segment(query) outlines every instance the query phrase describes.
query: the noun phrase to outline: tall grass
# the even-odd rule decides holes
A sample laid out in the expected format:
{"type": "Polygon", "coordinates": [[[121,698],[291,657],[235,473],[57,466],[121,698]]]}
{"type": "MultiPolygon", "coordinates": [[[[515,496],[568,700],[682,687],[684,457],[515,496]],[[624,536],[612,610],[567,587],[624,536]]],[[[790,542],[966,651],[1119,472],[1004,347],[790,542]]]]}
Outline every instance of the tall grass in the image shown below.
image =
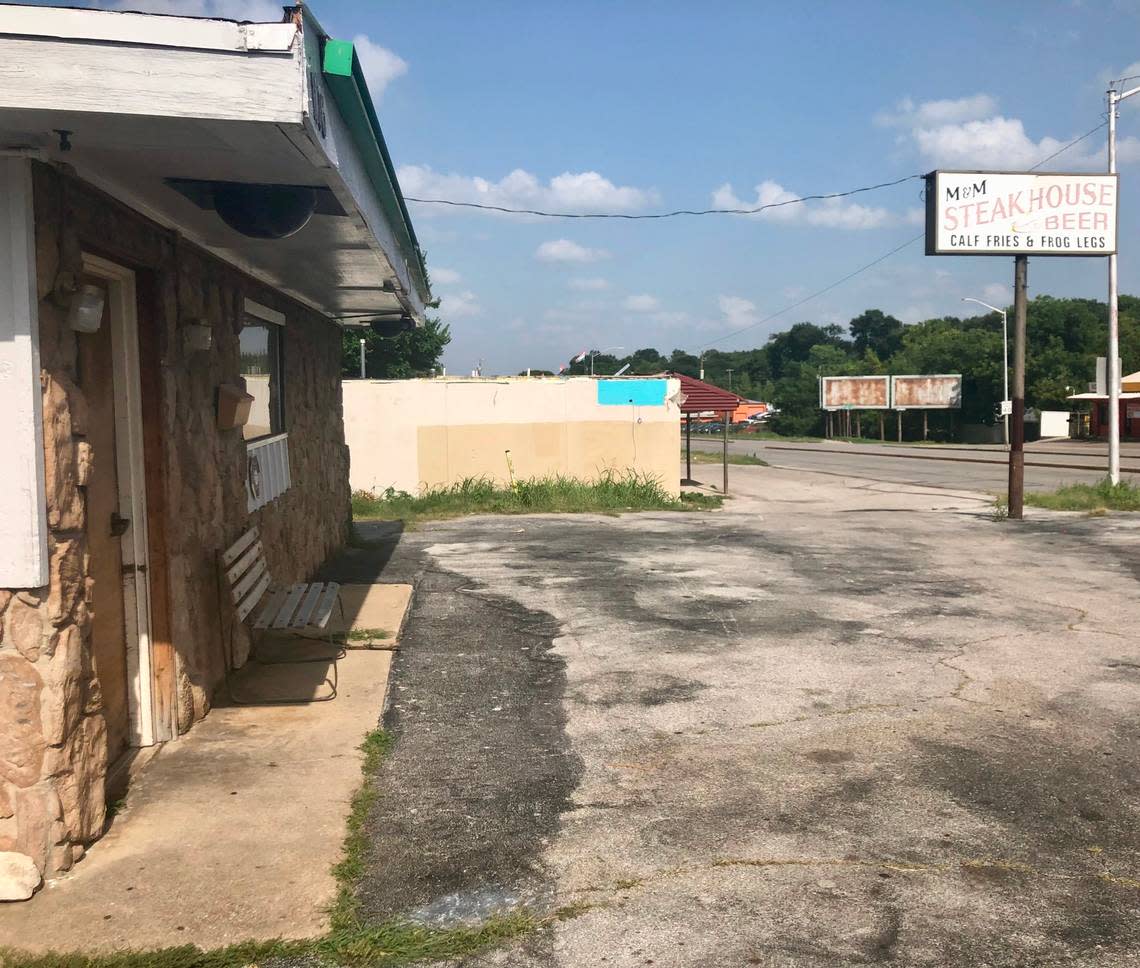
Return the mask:
{"type": "Polygon", "coordinates": [[[1106,478],[1094,484],[1077,484],[1067,485],[1050,492],[1031,491],[1025,493],[1024,500],[1027,505],[1056,510],[1083,511],[1104,511],[1109,510],[1140,511],[1140,487],[1126,480],[1114,485],[1106,478]]]}
{"type": "Polygon", "coordinates": [[[418,521],[476,514],[573,513],[660,510],[684,510],[719,507],[721,498],[702,495],[686,495],[680,500],[667,493],[655,477],[631,471],[622,474],[606,471],[594,482],[558,475],[516,481],[510,486],[502,486],[485,477],[465,479],[452,485],[427,489],[418,496],[390,488],[378,494],[364,491],[356,491],[352,497],[354,519],[418,521]]]}

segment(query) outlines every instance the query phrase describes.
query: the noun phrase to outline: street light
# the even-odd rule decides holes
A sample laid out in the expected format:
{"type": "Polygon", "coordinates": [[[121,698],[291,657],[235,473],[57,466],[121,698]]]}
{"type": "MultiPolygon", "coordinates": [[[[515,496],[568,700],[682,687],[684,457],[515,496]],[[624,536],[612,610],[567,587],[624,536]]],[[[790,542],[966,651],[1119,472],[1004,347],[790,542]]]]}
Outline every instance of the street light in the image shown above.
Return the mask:
{"type": "Polygon", "coordinates": [[[592,350],[590,353],[590,374],[592,378],[594,375],[594,360],[597,355],[602,355],[612,350],[620,350],[625,348],[622,346],[611,346],[600,350],[592,350]]]}
{"type": "MultiPolygon", "coordinates": [[[[1109,476],[1112,484],[1120,483],[1120,438],[1119,411],[1120,377],[1117,256],[1115,252],[1108,257],[1108,302],[1109,342],[1107,363],[1109,387],[1109,476]]],[[[1108,112],[1108,170],[1111,175],[1117,172],[1116,148],[1116,131],[1117,105],[1122,101],[1140,92],[1140,85],[1119,93],[1112,86],[1107,90],[1108,112]]]]}
{"type": "Polygon", "coordinates": [[[1004,442],[1007,446],[1010,440],[1009,431],[1009,418],[1012,407],[1009,394],[1009,385],[1007,311],[999,308],[972,297],[963,297],[962,301],[975,303],[1000,314],[1002,318],[1003,338],[1003,399],[1001,408],[1004,424],[1004,442]]]}

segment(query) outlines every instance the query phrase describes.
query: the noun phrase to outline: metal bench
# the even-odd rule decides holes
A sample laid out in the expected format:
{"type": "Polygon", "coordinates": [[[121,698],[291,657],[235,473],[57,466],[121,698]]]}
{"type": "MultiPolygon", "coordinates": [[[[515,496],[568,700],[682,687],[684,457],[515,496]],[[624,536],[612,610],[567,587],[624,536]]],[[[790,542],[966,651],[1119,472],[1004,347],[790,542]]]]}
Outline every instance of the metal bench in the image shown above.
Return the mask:
{"type": "Polygon", "coordinates": [[[240,623],[249,620],[253,640],[250,657],[261,664],[332,663],[333,679],[326,679],[330,694],[306,701],[326,701],[335,698],[337,681],[336,661],[344,656],[344,645],[325,632],[335,608],[340,608],[343,617],[339,583],[333,582],[298,583],[288,587],[274,587],[257,527],[248,530],[220,555],[220,566],[240,623]],[[260,646],[269,633],[287,635],[297,638],[325,642],[336,647],[333,653],[301,658],[267,659],[260,656],[260,646]]]}

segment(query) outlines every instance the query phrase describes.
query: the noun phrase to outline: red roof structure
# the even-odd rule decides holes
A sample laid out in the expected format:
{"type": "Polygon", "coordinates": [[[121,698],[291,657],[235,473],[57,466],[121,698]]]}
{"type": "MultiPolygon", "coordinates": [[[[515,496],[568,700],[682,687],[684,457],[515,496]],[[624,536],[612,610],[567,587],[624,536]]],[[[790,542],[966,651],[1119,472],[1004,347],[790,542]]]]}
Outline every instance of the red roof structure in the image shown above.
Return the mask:
{"type": "Polygon", "coordinates": [[[733,393],[692,377],[671,371],[664,376],[680,380],[683,401],[680,408],[682,413],[690,414],[711,411],[735,411],[744,398],[733,393]]]}

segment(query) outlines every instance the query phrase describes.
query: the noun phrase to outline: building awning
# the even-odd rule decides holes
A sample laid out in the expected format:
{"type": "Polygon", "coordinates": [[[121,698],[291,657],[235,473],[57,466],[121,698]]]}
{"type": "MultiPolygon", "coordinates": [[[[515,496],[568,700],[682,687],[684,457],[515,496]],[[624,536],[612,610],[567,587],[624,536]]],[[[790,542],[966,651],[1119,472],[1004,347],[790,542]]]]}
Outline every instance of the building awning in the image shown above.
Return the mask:
{"type": "Polygon", "coordinates": [[[744,399],[740,396],[695,378],[680,373],[670,372],[663,375],[680,380],[682,397],[681,412],[688,414],[712,411],[722,412],[735,410],[744,399]]]}
{"type": "Polygon", "coordinates": [[[359,323],[370,317],[408,315],[420,321],[431,298],[423,259],[353,44],[328,37],[305,5],[286,7],[282,23],[263,23],[54,7],[5,5],[0,20],[0,152],[14,151],[73,167],[79,176],[234,265],[329,316],[359,323]],[[280,206],[289,218],[267,219],[280,206]]]}

